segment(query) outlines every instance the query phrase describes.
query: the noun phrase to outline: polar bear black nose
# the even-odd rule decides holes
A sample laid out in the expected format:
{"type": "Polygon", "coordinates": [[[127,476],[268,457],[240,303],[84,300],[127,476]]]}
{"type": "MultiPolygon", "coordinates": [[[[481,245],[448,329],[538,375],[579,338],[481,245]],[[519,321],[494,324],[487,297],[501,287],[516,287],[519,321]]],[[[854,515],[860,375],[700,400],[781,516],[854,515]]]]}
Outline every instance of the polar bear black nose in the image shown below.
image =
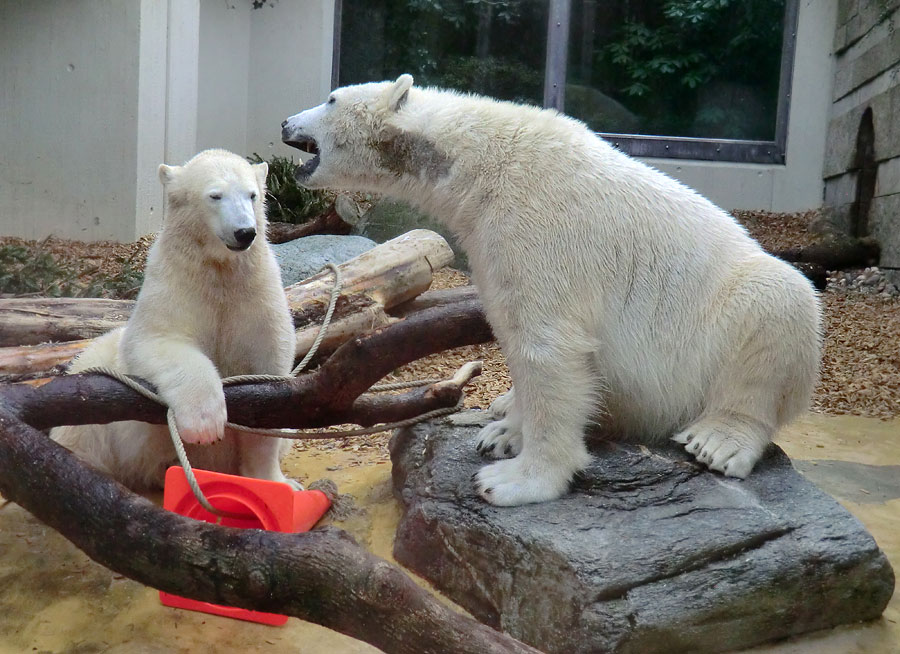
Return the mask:
{"type": "Polygon", "coordinates": [[[256,235],[256,230],[253,228],[243,228],[235,231],[234,234],[235,239],[240,246],[245,247],[250,246],[256,235]]]}
{"type": "Polygon", "coordinates": [[[281,123],[281,127],[284,128],[287,126],[288,121],[286,120],[285,120],[281,123]]]}

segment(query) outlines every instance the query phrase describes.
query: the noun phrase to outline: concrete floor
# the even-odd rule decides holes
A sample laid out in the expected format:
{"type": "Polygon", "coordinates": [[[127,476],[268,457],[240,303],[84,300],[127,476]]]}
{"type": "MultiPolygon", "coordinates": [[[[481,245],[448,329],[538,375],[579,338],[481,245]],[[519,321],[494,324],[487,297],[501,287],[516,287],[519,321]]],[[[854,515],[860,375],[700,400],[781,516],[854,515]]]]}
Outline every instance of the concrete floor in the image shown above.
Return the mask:
{"type": "MultiPolygon", "coordinates": [[[[93,562],[55,532],[43,526],[15,504],[7,503],[0,510],[0,654],[31,652],[81,654],[104,652],[136,654],[216,652],[235,652],[361,654],[379,650],[316,626],[292,618],[285,627],[269,627],[160,606],[156,591],[113,574],[93,562]]],[[[796,467],[858,517],[887,554],[895,569],[900,572],[900,419],[888,422],[856,417],[829,417],[811,414],[798,421],[783,433],[778,441],[795,462],[796,467]]],[[[307,480],[329,477],[337,483],[340,492],[352,494],[361,510],[339,524],[373,552],[391,561],[391,541],[400,514],[390,490],[390,463],[376,462],[370,453],[340,450],[312,451],[292,454],[285,467],[288,473],[307,480]]],[[[883,617],[875,622],[842,627],[751,650],[758,654],[801,654],[900,653],[900,597],[896,592],[883,617]]]]}

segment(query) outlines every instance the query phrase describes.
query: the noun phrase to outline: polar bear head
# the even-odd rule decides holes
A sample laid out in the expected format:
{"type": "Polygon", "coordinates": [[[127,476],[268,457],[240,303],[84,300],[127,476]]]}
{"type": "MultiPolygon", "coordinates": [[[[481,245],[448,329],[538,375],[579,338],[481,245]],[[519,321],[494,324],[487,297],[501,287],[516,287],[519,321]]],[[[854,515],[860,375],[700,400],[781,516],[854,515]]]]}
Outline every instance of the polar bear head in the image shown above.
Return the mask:
{"type": "Polygon", "coordinates": [[[182,166],[159,165],[159,178],[166,189],[169,211],[166,221],[166,228],[183,232],[200,243],[216,242],[207,236],[215,236],[230,251],[243,251],[251,247],[259,233],[265,235],[265,184],[268,168],[265,162],[252,165],[236,154],[223,150],[212,149],[200,152],[182,166]]]}
{"type": "Polygon", "coordinates": [[[419,133],[401,126],[401,118],[409,99],[414,78],[405,73],[395,81],[362,84],[335,89],[323,104],[290,117],[282,123],[282,140],[289,145],[313,154],[295,173],[296,181],[307,188],[328,188],[382,191],[404,181],[434,179],[446,174],[450,166],[450,159],[419,133]]]}

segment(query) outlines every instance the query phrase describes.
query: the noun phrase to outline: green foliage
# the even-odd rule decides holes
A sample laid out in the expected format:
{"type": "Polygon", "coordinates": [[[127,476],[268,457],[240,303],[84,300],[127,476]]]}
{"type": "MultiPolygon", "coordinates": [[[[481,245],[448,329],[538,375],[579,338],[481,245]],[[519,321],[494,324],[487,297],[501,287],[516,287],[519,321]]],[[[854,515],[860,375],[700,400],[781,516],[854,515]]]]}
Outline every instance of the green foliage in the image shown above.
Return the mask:
{"type": "Polygon", "coordinates": [[[80,297],[102,297],[118,299],[132,299],[137,296],[144,279],[143,268],[143,261],[137,261],[135,257],[119,257],[116,261],[121,264],[121,268],[115,273],[111,275],[98,275],[93,277],[90,282],[80,293],[80,297]]]}
{"type": "Polygon", "coordinates": [[[509,100],[526,103],[541,95],[543,86],[543,76],[541,72],[515,61],[494,57],[480,59],[475,57],[454,57],[447,62],[446,69],[438,81],[439,86],[483,93],[509,100]]]}
{"type": "Polygon", "coordinates": [[[49,297],[102,297],[123,299],[135,297],[144,279],[141,263],[128,259],[121,259],[122,269],[113,275],[105,275],[90,271],[81,271],[75,264],[59,260],[50,253],[41,249],[40,244],[34,248],[13,244],[0,245],[0,293],[14,295],[31,295],[49,297]],[[89,277],[86,283],[79,280],[83,277],[89,277]]]}
{"type": "Polygon", "coordinates": [[[396,78],[398,74],[408,72],[414,76],[418,85],[436,86],[480,93],[503,99],[540,104],[542,98],[547,16],[547,2],[526,2],[522,0],[383,0],[377,3],[345,1],[342,21],[341,84],[396,78]]]}
{"type": "Polygon", "coordinates": [[[76,271],[70,267],[63,266],[49,253],[41,251],[32,251],[20,245],[2,245],[0,249],[0,292],[18,295],[30,294],[55,297],[72,296],[77,276],[76,271]]]}
{"type": "MultiPolygon", "coordinates": [[[[693,136],[690,131],[708,122],[720,107],[705,112],[698,104],[699,91],[711,83],[718,82],[749,89],[763,102],[767,120],[757,121],[753,129],[766,132],[741,134],[741,138],[772,138],[779,79],[784,0],[661,0],[648,9],[646,4],[640,14],[625,14],[603,48],[598,50],[596,77],[614,94],[618,96],[645,119],[644,132],[693,136]]],[[[740,118],[741,107],[736,107],[733,116],[721,116],[714,122],[724,124],[740,118]]]]}
{"type": "MultiPolygon", "coordinates": [[[[266,196],[268,219],[274,221],[301,224],[312,218],[325,213],[334,201],[334,195],[326,191],[310,190],[298,186],[293,176],[297,165],[292,158],[275,156],[267,161],[269,167],[266,196]]],[[[256,153],[247,159],[254,164],[262,163],[263,159],[256,153]]]]}

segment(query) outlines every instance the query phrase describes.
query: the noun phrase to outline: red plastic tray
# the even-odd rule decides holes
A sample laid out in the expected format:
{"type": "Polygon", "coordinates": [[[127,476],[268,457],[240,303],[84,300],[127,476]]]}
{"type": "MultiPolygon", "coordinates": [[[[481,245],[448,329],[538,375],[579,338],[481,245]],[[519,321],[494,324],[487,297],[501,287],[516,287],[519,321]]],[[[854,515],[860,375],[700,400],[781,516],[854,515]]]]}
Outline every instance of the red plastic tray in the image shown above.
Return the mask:
{"type": "MultiPolygon", "coordinates": [[[[221,525],[239,528],[251,528],[294,533],[304,532],[314,526],[330,506],[330,499],[320,491],[296,491],[287,484],[194,469],[196,479],[208,501],[218,509],[242,516],[221,518],[221,525]]],[[[193,495],[182,468],[174,466],[167,470],[164,494],[164,508],[184,516],[216,524],[219,518],[202,507],[193,495]]],[[[209,603],[185,598],[160,591],[160,599],[165,606],[197,611],[276,626],[285,624],[288,616],[255,611],[209,603]]]]}

